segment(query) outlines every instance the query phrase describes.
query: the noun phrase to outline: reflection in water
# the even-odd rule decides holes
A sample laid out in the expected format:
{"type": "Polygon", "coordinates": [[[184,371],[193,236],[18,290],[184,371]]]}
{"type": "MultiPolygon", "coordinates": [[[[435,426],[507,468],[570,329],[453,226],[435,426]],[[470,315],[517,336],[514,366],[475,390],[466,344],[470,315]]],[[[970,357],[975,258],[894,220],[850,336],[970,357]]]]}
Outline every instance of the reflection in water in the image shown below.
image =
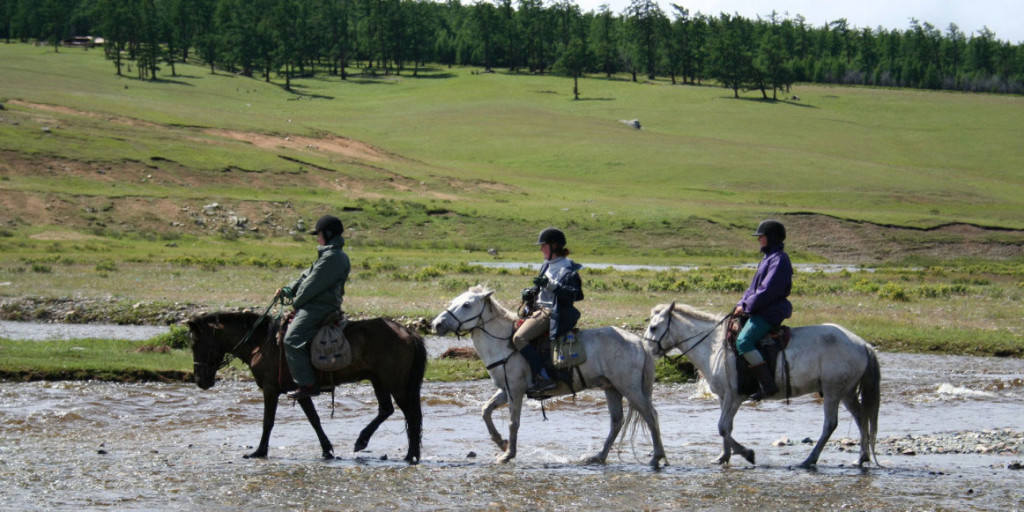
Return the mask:
{"type": "MultiPolygon", "coordinates": [[[[537,403],[530,403],[523,415],[519,457],[507,466],[492,463],[499,452],[485,432],[479,409],[494,390],[488,381],[425,384],[423,464],[410,467],[400,460],[406,447],[403,418],[397,412],[373,438],[368,452],[351,454],[351,444],[375,410],[372,389],[366,383],[338,388],[336,416],[330,419],[329,396],[315,399],[340,460],[321,462],[316,438],[298,408],[282,402],[268,460],[242,460],[259,438],[261,396],[252,382],[222,382],[207,392],[187,384],[115,384],[94,382],[6,383],[0,388],[0,492],[4,508],[65,510],[106,508],[181,510],[381,509],[388,508],[427,510],[498,508],[600,509],[611,510],[699,508],[832,509],[1015,509],[1023,502],[1019,473],[1005,468],[1022,456],[990,454],[902,456],[879,450],[883,468],[859,469],[850,465],[856,458],[857,446],[842,446],[841,438],[856,438],[856,428],[846,411],[816,471],[791,470],[811,449],[799,440],[819,434],[821,407],[812,398],[747,406],[737,415],[735,436],[757,451],[758,467],[738,461],[726,468],[710,463],[718,452],[717,401],[702,394],[697,384],[656,386],[655,394],[670,466],[655,472],[643,464],[650,444],[641,433],[612,453],[606,466],[582,466],[577,460],[599,450],[608,422],[601,392],[589,392],[545,404],[546,422],[537,403]],[[787,436],[793,444],[772,444],[787,436]]],[[[1023,361],[882,354],[883,384],[880,438],[1008,427],[1020,431],[1023,361]]],[[[507,415],[498,413],[499,428],[507,429],[507,415]]]]}

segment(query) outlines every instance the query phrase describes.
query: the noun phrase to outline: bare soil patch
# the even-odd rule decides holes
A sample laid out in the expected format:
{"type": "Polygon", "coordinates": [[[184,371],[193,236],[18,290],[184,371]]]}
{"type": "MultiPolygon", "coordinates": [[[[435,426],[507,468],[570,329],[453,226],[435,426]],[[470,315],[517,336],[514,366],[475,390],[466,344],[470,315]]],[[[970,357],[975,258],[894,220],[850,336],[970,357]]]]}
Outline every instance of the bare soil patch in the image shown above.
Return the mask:
{"type": "Polygon", "coordinates": [[[973,258],[989,260],[1003,260],[1024,257],[1024,231],[1016,230],[991,229],[965,224],[954,224],[927,229],[883,225],[837,218],[818,214],[786,214],[780,217],[787,227],[788,243],[805,251],[818,254],[833,262],[867,264],[904,259],[912,256],[943,259],[958,258],[973,258]]]}
{"type": "Polygon", "coordinates": [[[66,115],[70,115],[93,118],[94,119],[104,119],[108,121],[130,126],[137,126],[160,127],[161,125],[133,118],[121,116],[116,116],[102,113],[79,110],[64,106],[35,103],[18,100],[11,100],[9,103],[41,111],[58,113],[66,115]]]}
{"type": "Polygon", "coordinates": [[[314,137],[290,135],[277,135],[231,130],[207,129],[204,133],[234,140],[246,142],[260,148],[267,149],[288,148],[296,151],[328,153],[354,159],[381,162],[399,158],[398,157],[368,144],[348,138],[330,135],[323,137],[314,137]]]}

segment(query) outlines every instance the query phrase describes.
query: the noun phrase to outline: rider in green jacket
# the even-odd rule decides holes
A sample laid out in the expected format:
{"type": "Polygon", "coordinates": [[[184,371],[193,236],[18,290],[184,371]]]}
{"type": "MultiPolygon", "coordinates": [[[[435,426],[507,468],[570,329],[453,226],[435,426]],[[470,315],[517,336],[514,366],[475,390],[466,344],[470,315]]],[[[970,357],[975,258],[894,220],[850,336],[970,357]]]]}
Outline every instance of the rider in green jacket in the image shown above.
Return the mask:
{"type": "Polygon", "coordinates": [[[319,392],[310,354],[309,343],[317,332],[320,324],[327,316],[340,310],[345,292],[345,286],[350,270],[350,261],[344,250],[343,223],[336,217],[327,215],[319,218],[312,233],[318,236],[318,259],[291,284],[277,291],[277,295],[293,299],[294,317],[288,328],[284,340],[286,358],[292,378],[298,389],[287,396],[295,399],[316,396],[319,392]]]}

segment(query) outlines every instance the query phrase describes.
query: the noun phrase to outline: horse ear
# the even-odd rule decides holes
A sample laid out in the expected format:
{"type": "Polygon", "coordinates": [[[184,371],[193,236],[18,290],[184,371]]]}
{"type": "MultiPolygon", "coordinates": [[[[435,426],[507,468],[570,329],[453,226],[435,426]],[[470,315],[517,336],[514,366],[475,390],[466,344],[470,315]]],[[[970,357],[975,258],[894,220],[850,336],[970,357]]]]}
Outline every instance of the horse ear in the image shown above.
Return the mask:
{"type": "Polygon", "coordinates": [[[668,308],[668,312],[669,310],[670,312],[675,310],[675,301],[673,300],[670,304],[668,308]]]}
{"type": "Polygon", "coordinates": [[[487,298],[490,298],[495,292],[495,290],[492,290],[488,292],[484,295],[485,300],[487,298]]]}

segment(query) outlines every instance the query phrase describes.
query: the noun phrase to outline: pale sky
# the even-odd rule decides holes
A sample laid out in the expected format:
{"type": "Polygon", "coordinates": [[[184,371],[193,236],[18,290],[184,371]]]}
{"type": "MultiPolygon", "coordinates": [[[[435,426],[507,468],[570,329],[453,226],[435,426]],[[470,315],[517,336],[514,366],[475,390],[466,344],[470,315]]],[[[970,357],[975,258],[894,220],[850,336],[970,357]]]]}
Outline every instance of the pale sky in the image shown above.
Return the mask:
{"type": "MultiPolygon", "coordinates": [[[[930,23],[945,34],[950,22],[955,23],[968,38],[986,26],[995,33],[997,39],[1016,44],[1024,43],[1024,1],[1018,0],[770,0],[657,0],[666,15],[674,19],[673,3],[688,9],[692,14],[699,12],[716,17],[721,13],[738,14],[747,19],[765,18],[774,10],[791,18],[802,14],[809,26],[818,27],[836,19],[845,18],[852,27],[909,30],[911,18],[930,23]]],[[[597,11],[601,4],[607,4],[612,11],[619,15],[629,4],[631,0],[576,0],[583,11],[597,11]]]]}

